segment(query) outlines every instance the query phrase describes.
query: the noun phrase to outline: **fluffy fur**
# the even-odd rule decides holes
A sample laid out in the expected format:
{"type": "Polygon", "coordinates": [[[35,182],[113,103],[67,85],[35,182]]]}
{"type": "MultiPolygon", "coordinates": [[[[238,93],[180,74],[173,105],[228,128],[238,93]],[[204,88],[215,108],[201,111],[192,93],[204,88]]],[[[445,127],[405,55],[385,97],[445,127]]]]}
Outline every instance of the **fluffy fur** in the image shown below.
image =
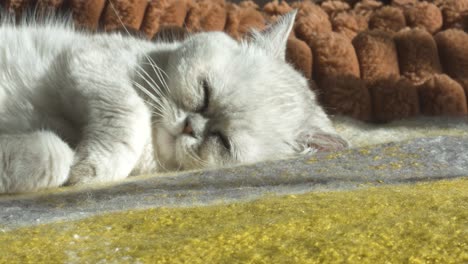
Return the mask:
{"type": "Polygon", "coordinates": [[[287,38],[294,22],[295,12],[291,12],[265,31],[255,33],[249,42],[237,42],[223,33],[196,33],[183,42],[152,42],[117,33],[91,35],[76,31],[68,24],[48,22],[44,25],[24,24],[18,27],[5,22],[0,29],[0,60],[2,64],[0,71],[0,193],[24,192],[70,184],[79,184],[119,180],[131,175],[161,171],[212,167],[274,159],[326,149],[331,150],[345,147],[347,143],[336,134],[328,118],[309,89],[307,80],[284,61],[287,38]]]}

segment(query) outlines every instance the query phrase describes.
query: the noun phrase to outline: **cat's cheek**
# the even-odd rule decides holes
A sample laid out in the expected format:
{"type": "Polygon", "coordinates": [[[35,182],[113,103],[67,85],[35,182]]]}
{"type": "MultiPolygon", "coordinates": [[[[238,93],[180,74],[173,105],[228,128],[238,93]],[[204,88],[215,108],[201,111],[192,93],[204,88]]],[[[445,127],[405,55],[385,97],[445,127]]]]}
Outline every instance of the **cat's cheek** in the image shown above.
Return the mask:
{"type": "Polygon", "coordinates": [[[176,139],[175,146],[175,157],[176,161],[180,164],[180,169],[195,169],[202,168],[204,163],[199,157],[199,150],[200,144],[199,140],[191,136],[181,135],[176,139]]]}
{"type": "Polygon", "coordinates": [[[173,156],[173,150],[175,142],[175,139],[168,133],[160,133],[160,134],[156,139],[157,144],[159,153],[163,156],[167,157],[169,156],[173,156]]]}
{"type": "MultiPolygon", "coordinates": [[[[175,158],[175,138],[168,132],[163,128],[156,128],[153,136],[153,140],[155,159],[165,167],[169,167],[172,165],[170,164],[175,158]]],[[[170,169],[168,168],[162,168],[165,169],[170,169]]]]}
{"type": "Polygon", "coordinates": [[[228,153],[221,149],[220,145],[212,142],[206,142],[206,144],[202,145],[201,146],[199,151],[200,155],[200,159],[204,161],[204,167],[216,167],[220,166],[229,165],[233,163],[228,154],[228,153]]]}
{"type": "MultiPolygon", "coordinates": [[[[245,132],[239,132],[237,136],[233,141],[235,146],[235,153],[230,155],[233,157],[230,157],[231,163],[253,163],[261,161],[269,158],[270,154],[271,142],[270,144],[266,143],[262,144],[263,142],[245,132]]],[[[277,153],[278,149],[274,152],[277,153]]]]}

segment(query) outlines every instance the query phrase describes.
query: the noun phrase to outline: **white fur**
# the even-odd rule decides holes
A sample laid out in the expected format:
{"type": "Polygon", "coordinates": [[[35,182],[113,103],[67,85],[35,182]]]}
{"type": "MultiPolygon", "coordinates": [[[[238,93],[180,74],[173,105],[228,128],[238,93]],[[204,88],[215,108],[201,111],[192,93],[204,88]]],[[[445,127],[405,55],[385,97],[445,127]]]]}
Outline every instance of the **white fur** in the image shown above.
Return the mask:
{"type": "Polygon", "coordinates": [[[5,192],[33,191],[40,188],[45,188],[51,186],[61,186],[68,178],[68,174],[73,161],[73,152],[70,147],[53,133],[46,131],[36,131],[38,132],[10,135],[4,135],[0,137],[0,145],[2,148],[0,152],[0,193],[5,192]]]}
{"type": "Polygon", "coordinates": [[[337,136],[329,120],[316,101],[314,94],[308,89],[307,80],[284,61],[285,44],[295,17],[294,11],[263,33],[255,33],[251,42],[238,43],[223,33],[199,33],[180,43],[155,43],[117,34],[88,34],[77,32],[69,25],[50,23],[44,25],[26,24],[19,27],[4,23],[0,28],[0,127],[0,157],[13,157],[11,162],[0,159],[0,192],[20,192],[60,186],[65,182],[73,184],[119,180],[131,175],[167,170],[188,169],[274,159],[314,150],[318,146],[329,149],[345,147],[347,143],[337,136]],[[209,107],[201,112],[205,99],[204,82],[209,85],[209,107]],[[27,154],[34,158],[26,159],[27,154]]]}

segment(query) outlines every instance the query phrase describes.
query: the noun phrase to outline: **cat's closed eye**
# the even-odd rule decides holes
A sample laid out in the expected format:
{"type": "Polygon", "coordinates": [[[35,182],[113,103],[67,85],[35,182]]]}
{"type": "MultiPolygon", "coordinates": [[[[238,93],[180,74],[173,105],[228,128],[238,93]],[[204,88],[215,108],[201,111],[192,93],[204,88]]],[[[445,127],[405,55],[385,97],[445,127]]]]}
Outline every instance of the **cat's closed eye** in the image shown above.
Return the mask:
{"type": "Polygon", "coordinates": [[[213,131],[207,136],[211,137],[215,137],[222,145],[227,151],[230,151],[231,149],[231,144],[229,140],[226,136],[226,135],[219,131],[213,131]]]}
{"type": "Polygon", "coordinates": [[[208,110],[210,101],[210,87],[208,81],[205,79],[203,79],[201,83],[201,84],[203,91],[203,101],[202,105],[195,111],[201,114],[205,113],[208,110]]]}

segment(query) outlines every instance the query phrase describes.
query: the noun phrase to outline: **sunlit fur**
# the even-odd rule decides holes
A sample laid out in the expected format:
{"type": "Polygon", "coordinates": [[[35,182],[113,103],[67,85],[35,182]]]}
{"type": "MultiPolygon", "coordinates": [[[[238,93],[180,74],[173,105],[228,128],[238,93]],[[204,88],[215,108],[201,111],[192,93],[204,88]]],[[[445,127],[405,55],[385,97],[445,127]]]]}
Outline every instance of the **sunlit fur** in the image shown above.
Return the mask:
{"type": "Polygon", "coordinates": [[[193,34],[183,42],[157,43],[134,38],[123,33],[103,34],[89,34],[76,31],[70,24],[51,21],[41,25],[28,23],[18,26],[4,22],[0,29],[0,122],[0,192],[24,192],[63,185],[113,181],[132,175],[163,171],[211,167],[282,158],[323,149],[338,149],[346,146],[346,142],[337,136],[328,119],[308,87],[307,80],[284,60],[285,45],[295,17],[294,12],[287,15],[266,31],[254,33],[250,41],[237,42],[223,33],[216,32],[193,34]],[[191,133],[183,133],[188,121],[191,133]]]}

